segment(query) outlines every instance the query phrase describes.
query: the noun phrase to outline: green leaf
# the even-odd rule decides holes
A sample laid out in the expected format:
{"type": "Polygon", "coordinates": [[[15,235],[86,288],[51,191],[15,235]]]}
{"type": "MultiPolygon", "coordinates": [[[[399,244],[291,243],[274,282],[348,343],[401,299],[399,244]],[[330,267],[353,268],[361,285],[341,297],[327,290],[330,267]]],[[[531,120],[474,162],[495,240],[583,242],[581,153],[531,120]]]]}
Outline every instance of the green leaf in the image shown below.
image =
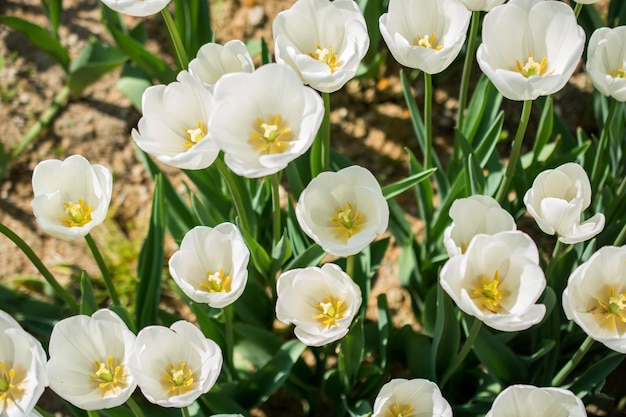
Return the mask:
{"type": "Polygon", "coordinates": [[[476,86],[467,109],[467,114],[464,120],[464,124],[462,127],[462,131],[470,144],[473,144],[475,138],[483,136],[478,132],[487,130],[498,113],[502,100],[502,96],[488,78],[483,73],[476,86]]]}
{"type": "Polygon", "coordinates": [[[579,397],[583,397],[590,393],[594,392],[597,388],[602,386],[607,376],[617,368],[621,364],[625,357],[621,354],[614,352],[612,352],[595,363],[574,381],[568,388],[572,392],[579,397]]]}
{"type": "Polygon", "coordinates": [[[56,38],[49,34],[47,30],[33,23],[14,16],[0,16],[0,22],[18,31],[28,38],[37,48],[45,52],[52,57],[55,61],[61,65],[66,72],[69,70],[70,58],[67,51],[56,38]]]}
{"type": "Polygon", "coordinates": [[[70,67],[68,82],[71,92],[77,97],[81,96],[85,88],[92,84],[105,74],[113,70],[126,62],[127,58],[121,51],[116,48],[101,42],[95,41],[90,41],[80,52],[70,67]]]}
{"type": "Polygon", "coordinates": [[[485,179],[482,170],[478,164],[475,157],[473,153],[467,157],[466,167],[467,177],[469,185],[469,190],[471,195],[479,195],[483,194],[483,190],[485,185],[485,179]]]}
{"type": "Polygon", "coordinates": [[[289,270],[299,268],[305,268],[310,266],[314,266],[318,264],[326,254],[322,248],[316,244],[312,244],[309,248],[294,259],[288,263],[284,269],[289,270]]]}
{"type": "Polygon", "coordinates": [[[438,169],[436,168],[432,168],[427,170],[426,170],[390,184],[383,187],[382,190],[384,197],[388,200],[400,194],[428,178],[438,169]]]}
{"type": "Polygon", "coordinates": [[[189,305],[196,317],[197,322],[205,337],[209,338],[218,344],[223,351],[226,351],[226,344],[223,326],[214,318],[209,315],[206,310],[207,306],[205,305],[200,305],[194,302],[189,303],[189,305]]]}
{"type": "Polygon", "coordinates": [[[140,68],[129,63],[126,63],[120,76],[117,82],[117,89],[130,99],[133,105],[137,111],[142,112],[142,98],[145,90],[152,85],[152,83],[148,74],[140,68]]]}
{"type": "Polygon", "coordinates": [[[88,274],[84,271],[82,271],[80,279],[81,295],[81,300],[79,314],[89,315],[89,316],[98,310],[98,304],[95,298],[93,288],[91,283],[91,279],[88,274]]]}
{"type": "Polygon", "coordinates": [[[292,249],[291,244],[288,237],[286,233],[283,233],[277,245],[273,248],[272,252],[271,269],[271,276],[275,276],[277,272],[292,255],[292,249]]]}
{"type": "Polygon", "coordinates": [[[460,341],[460,331],[453,303],[441,287],[437,284],[437,301],[436,316],[433,337],[433,343],[431,355],[431,359],[439,373],[437,374],[442,374],[446,369],[458,352],[460,341]]]}
{"type": "Polygon", "coordinates": [[[351,392],[363,360],[364,354],[364,343],[363,320],[358,317],[353,324],[348,334],[341,339],[338,358],[338,368],[340,377],[346,394],[351,392]]]}
{"type": "Polygon", "coordinates": [[[551,137],[554,123],[554,117],[552,96],[548,96],[544,99],[544,103],[537,131],[535,142],[533,146],[533,161],[538,161],[543,149],[551,137]]]}
{"type": "Polygon", "coordinates": [[[505,344],[500,341],[500,339],[491,334],[489,330],[482,326],[480,332],[473,345],[473,351],[484,366],[492,373],[500,379],[508,383],[517,382],[525,380],[527,376],[527,370],[524,364],[518,356],[505,344]]]}
{"type": "Polygon", "coordinates": [[[61,16],[62,8],[62,0],[41,0],[42,7],[50,23],[52,30],[58,39],[58,30],[61,16]]]}
{"type": "Polygon", "coordinates": [[[270,257],[263,247],[253,238],[247,230],[239,225],[239,228],[249,249],[253,264],[258,272],[264,277],[268,277],[270,273],[271,269],[272,262],[270,257]]]}
{"type": "Polygon", "coordinates": [[[387,356],[389,337],[389,330],[393,325],[386,294],[384,293],[377,297],[377,313],[378,318],[377,322],[379,346],[379,362],[381,368],[385,369],[387,365],[387,356]]]}

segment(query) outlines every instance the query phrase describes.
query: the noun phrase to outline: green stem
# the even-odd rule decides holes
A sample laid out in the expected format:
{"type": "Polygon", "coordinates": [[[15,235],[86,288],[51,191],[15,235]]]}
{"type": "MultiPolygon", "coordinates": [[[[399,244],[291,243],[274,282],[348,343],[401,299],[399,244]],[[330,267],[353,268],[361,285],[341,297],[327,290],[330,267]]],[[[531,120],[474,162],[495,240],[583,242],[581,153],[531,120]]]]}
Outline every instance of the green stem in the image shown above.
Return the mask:
{"type": "Polygon", "coordinates": [[[439,383],[440,389],[444,387],[446,383],[453,374],[458,367],[465,359],[472,347],[479,333],[482,326],[482,322],[478,319],[474,319],[474,321],[467,337],[460,351],[454,358],[451,364],[446,370],[439,383]]]}
{"type": "Polygon", "coordinates": [[[188,58],[183,44],[180,35],[177,30],[175,23],[167,7],[166,7],[161,10],[161,13],[165,22],[171,39],[179,69],[180,70],[185,70],[188,66],[188,58]]]}
{"type": "Polygon", "coordinates": [[[231,173],[221,158],[222,157],[218,157],[214,162],[220,172],[228,187],[230,191],[238,215],[243,227],[247,232],[252,233],[247,215],[246,209],[243,203],[241,196],[235,183],[231,173]]]}
{"type": "Polygon", "coordinates": [[[87,415],[90,417],[99,417],[99,415],[97,411],[93,410],[87,410],[87,415]]]}
{"type": "Polygon", "coordinates": [[[118,306],[121,305],[119,297],[115,289],[111,275],[106,263],[93,238],[89,232],[85,237],[85,239],[92,253],[101,272],[108,293],[114,306],[118,306]]]}
{"type": "Polygon", "coordinates": [[[619,234],[615,240],[614,243],[615,246],[622,246],[623,243],[626,238],[626,223],[621,230],[619,234]]]}
{"type": "Polygon", "coordinates": [[[321,92],[324,104],[324,114],[320,130],[313,144],[311,151],[311,171],[313,179],[321,172],[330,170],[330,93],[321,92]]]}
{"type": "Polygon", "coordinates": [[[223,309],[226,341],[225,364],[229,371],[231,378],[237,379],[236,371],[234,365],[234,340],[233,325],[234,307],[231,303],[223,309]]]}
{"type": "Polygon", "coordinates": [[[129,397],[126,404],[127,404],[132,411],[134,413],[135,417],[144,417],[144,413],[143,412],[136,402],[134,401],[132,397],[129,397]]]}
{"type": "Polygon", "coordinates": [[[551,386],[556,387],[560,386],[568,375],[574,369],[589,350],[592,345],[594,341],[589,335],[583,342],[580,347],[572,357],[557,374],[552,380],[551,386]]]}
{"type": "Polygon", "coordinates": [[[271,180],[273,220],[273,248],[275,248],[280,240],[281,236],[281,217],[280,194],[280,177],[282,172],[279,171],[275,174],[271,176],[271,180]]]}
{"type": "Polygon", "coordinates": [[[425,135],[424,158],[424,164],[423,162],[424,169],[428,169],[431,167],[432,151],[432,89],[432,75],[424,72],[424,119],[425,135]]]}
{"type": "Polygon", "coordinates": [[[181,410],[182,416],[185,417],[190,417],[190,413],[189,412],[188,407],[182,407],[181,410]]]}
{"type": "Polygon", "coordinates": [[[0,222],[0,232],[12,241],[29,259],[60,298],[75,312],[79,312],[79,306],[74,299],[65,288],[63,288],[52,274],[46,267],[41,260],[30,247],[27,243],[5,225],[0,222]]]}
{"type": "Polygon", "coordinates": [[[610,126],[616,110],[618,101],[612,98],[609,108],[607,116],[603,124],[603,128],[601,134],[600,140],[599,140],[593,165],[591,175],[591,183],[595,185],[599,185],[600,166],[600,162],[601,158],[605,157],[609,138],[609,134],[610,126]]]}
{"type": "Polygon", "coordinates": [[[496,200],[501,204],[502,204],[507,195],[508,189],[521,153],[521,148],[528,124],[532,107],[533,100],[524,101],[521,118],[516,132],[510,157],[503,180],[497,194],[496,200]]]}
{"type": "Polygon", "coordinates": [[[54,415],[44,410],[40,407],[36,405],[35,408],[43,417],[54,417],[54,415]]]}
{"type": "Polygon", "coordinates": [[[557,238],[550,260],[551,263],[557,260],[559,255],[561,251],[562,246],[562,242],[557,238]]]}
{"type": "Polygon", "coordinates": [[[473,11],[470,25],[470,29],[462,75],[459,96],[459,103],[456,128],[461,130],[463,125],[465,109],[467,102],[467,97],[469,88],[469,84],[476,41],[479,25],[480,27],[480,11],[473,11]]]}
{"type": "Polygon", "coordinates": [[[583,7],[583,4],[581,3],[576,3],[574,10],[574,13],[577,19],[579,19],[578,18],[583,7]]]}

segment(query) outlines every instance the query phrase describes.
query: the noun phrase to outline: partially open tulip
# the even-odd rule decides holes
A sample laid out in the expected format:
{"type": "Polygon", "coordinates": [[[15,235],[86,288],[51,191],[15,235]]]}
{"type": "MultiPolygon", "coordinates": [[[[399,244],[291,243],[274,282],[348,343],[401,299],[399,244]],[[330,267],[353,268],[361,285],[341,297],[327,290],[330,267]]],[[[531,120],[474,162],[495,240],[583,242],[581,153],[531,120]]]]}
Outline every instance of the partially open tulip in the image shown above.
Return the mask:
{"type": "Polygon", "coordinates": [[[460,0],[469,10],[476,11],[489,11],[495,7],[504,3],[506,0],[460,0]]]}
{"type": "Polygon", "coordinates": [[[330,93],[338,90],[355,75],[359,65],[369,46],[369,39],[365,20],[356,2],[352,0],[298,0],[291,8],[280,13],[275,17],[272,28],[274,37],[276,61],[290,66],[299,74],[304,83],[319,91],[330,93]]]}
{"type": "Polygon", "coordinates": [[[396,378],[383,385],[378,394],[375,401],[372,417],[422,416],[439,417],[452,417],[452,410],[449,404],[442,395],[438,386],[434,383],[425,379],[413,379],[409,380],[400,378],[396,378]]]}
{"type": "Polygon", "coordinates": [[[452,63],[459,53],[464,43],[471,16],[471,12],[458,0],[391,0],[389,4],[389,11],[380,17],[379,24],[381,34],[394,58],[401,64],[410,68],[419,69],[429,74],[436,74],[444,70],[452,63]]]}
{"type": "Polygon", "coordinates": [[[626,354],[626,247],[605,246],[601,248],[591,256],[589,260],[577,267],[569,277],[567,286],[563,293],[563,308],[568,319],[573,320],[592,338],[602,343],[611,349],[626,354]]]}
{"type": "Polygon", "coordinates": [[[554,169],[549,169],[542,172],[536,177],[531,188],[525,194],[523,200],[527,209],[543,232],[552,235],[557,233],[561,242],[568,244],[572,244],[585,241],[590,239],[602,231],[605,221],[604,215],[600,213],[581,223],[582,212],[591,204],[591,186],[585,170],[579,165],[575,163],[567,163],[554,169]]]}
{"type": "Polygon", "coordinates": [[[231,40],[223,45],[215,43],[208,43],[203,45],[197,53],[196,57],[189,64],[189,72],[200,80],[208,87],[213,88],[221,76],[227,73],[236,72],[245,72],[250,73],[254,71],[254,64],[251,56],[245,44],[239,40],[231,40]]]}
{"type": "Polygon", "coordinates": [[[121,13],[131,15],[131,16],[142,17],[158,13],[159,12],[168,5],[171,0],[102,0],[102,2],[115,11],[121,13]]]}
{"type": "Polygon", "coordinates": [[[492,407],[485,417],[524,417],[528,416],[539,417],[552,417],[556,416],[571,417],[586,417],[587,415],[583,402],[570,391],[565,389],[549,387],[543,388],[527,385],[512,385],[500,392],[494,401],[492,407]]]}
{"type": "Polygon", "coordinates": [[[60,239],[71,241],[84,237],[90,232],[92,228],[100,224],[105,220],[111,199],[112,189],[112,174],[103,166],[90,164],[88,160],[79,155],[73,155],[62,161],[54,159],[40,162],[33,171],[32,182],[34,198],[31,204],[37,222],[44,231],[60,239]]]}
{"type": "Polygon", "coordinates": [[[178,168],[194,170],[206,168],[212,164],[219,153],[219,149],[214,141],[209,138],[208,126],[213,106],[213,95],[200,81],[186,71],[181,71],[178,75],[176,81],[167,85],[159,85],[148,87],[144,92],[142,98],[142,109],[143,115],[138,124],[138,129],[132,129],[132,136],[138,146],[145,152],[154,156],[161,162],[178,168]]]}
{"type": "Polygon", "coordinates": [[[483,22],[482,42],[477,51],[477,61],[482,71],[486,74],[503,96],[511,100],[533,100],[540,96],[550,95],[563,88],[578,65],[585,43],[585,32],[578,24],[572,8],[563,2],[544,0],[511,0],[487,13],[483,22]]]}
{"type": "Polygon", "coordinates": [[[611,29],[606,27],[595,30],[591,36],[589,42],[586,67],[593,84],[602,94],[612,97],[618,101],[622,102],[626,102],[626,69],[625,65],[626,57],[626,26],[619,26],[611,29]]]}

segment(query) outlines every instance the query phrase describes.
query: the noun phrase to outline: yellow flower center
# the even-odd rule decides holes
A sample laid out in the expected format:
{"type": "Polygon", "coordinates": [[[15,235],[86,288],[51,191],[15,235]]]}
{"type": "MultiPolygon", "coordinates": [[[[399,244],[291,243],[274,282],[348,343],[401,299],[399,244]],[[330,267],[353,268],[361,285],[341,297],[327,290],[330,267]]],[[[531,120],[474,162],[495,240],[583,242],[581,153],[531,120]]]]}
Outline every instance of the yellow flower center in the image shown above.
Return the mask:
{"type": "Polygon", "coordinates": [[[0,361],[0,409],[9,409],[8,403],[10,402],[15,403],[20,400],[25,392],[20,386],[20,381],[24,379],[19,376],[24,373],[12,368],[8,368],[6,364],[2,361],[0,361]]]}
{"type": "Polygon", "coordinates": [[[420,35],[418,35],[417,39],[414,43],[415,46],[419,46],[430,49],[438,50],[442,49],[443,46],[441,44],[437,44],[434,32],[429,36],[427,35],[423,37],[420,35]]]}
{"type": "Polygon", "coordinates": [[[337,237],[345,242],[347,242],[349,238],[360,232],[364,227],[366,220],[365,215],[355,210],[351,203],[347,201],[347,206],[338,209],[335,216],[331,218],[331,222],[333,225],[333,232],[337,237]]]}
{"type": "Polygon", "coordinates": [[[171,365],[167,365],[167,373],[162,374],[163,379],[162,384],[168,391],[169,396],[181,395],[192,390],[194,387],[193,371],[187,367],[186,363],[182,362],[177,368],[171,365]]]}
{"type": "Polygon", "coordinates": [[[225,274],[224,268],[221,268],[219,272],[212,273],[211,271],[207,272],[208,282],[200,284],[200,288],[204,290],[212,293],[217,292],[231,292],[231,282],[232,280],[230,276],[225,274]]]}
{"type": "Polygon", "coordinates": [[[615,68],[608,71],[608,75],[609,75],[613,78],[626,78],[626,71],[624,68],[624,61],[623,59],[619,68],[615,68]]]}
{"type": "Polygon", "coordinates": [[[498,290],[499,280],[499,271],[496,269],[493,280],[489,281],[484,275],[482,278],[482,288],[478,288],[473,291],[473,295],[478,296],[473,298],[475,302],[478,306],[487,310],[493,313],[497,313],[501,306],[500,301],[504,295],[498,290]]]}
{"type": "Polygon", "coordinates": [[[314,306],[319,309],[320,313],[311,317],[319,321],[327,328],[338,325],[337,320],[342,318],[346,312],[346,308],[343,304],[342,300],[332,297],[328,295],[326,298],[326,302],[320,302],[314,306]]]}
{"type": "Polygon", "coordinates": [[[609,291],[608,303],[597,299],[597,301],[600,306],[600,310],[602,321],[601,325],[612,330],[616,328],[617,322],[626,323],[626,293],[619,294],[615,295],[615,289],[610,286],[609,291]]]}
{"type": "Polygon", "coordinates": [[[249,142],[256,150],[264,154],[279,154],[286,151],[290,142],[295,138],[292,132],[280,115],[276,114],[273,119],[264,121],[257,117],[249,142]]]}
{"type": "Polygon", "coordinates": [[[547,58],[545,57],[539,62],[534,61],[533,55],[531,52],[527,61],[523,66],[519,60],[516,60],[516,68],[518,72],[519,72],[527,78],[533,76],[543,76],[547,75],[547,58]]]}
{"type": "Polygon", "coordinates": [[[393,404],[395,405],[389,407],[388,411],[385,416],[386,417],[410,417],[414,415],[413,411],[413,407],[409,405],[404,405],[398,406],[397,404],[393,404]]]}
{"type": "Polygon", "coordinates": [[[65,212],[68,217],[61,217],[60,220],[64,222],[67,227],[81,227],[93,220],[92,219],[92,209],[90,205],[86,205],[81,197],[77,203],[69,201],[64,203],[65,207],[66,207],[65,212]]]}
{"type": "Polygon", "coordinates": [[[308,52],[307,55],[315,59],[328,65],[330,69],[331,73],[334,73],[337,67],[340,65],[338,61],[338,57],[333,51],[333,47],[327,48],[322,48],[320,44],[317,44],[315,52],[308,52]]]}
{"type": "Polygon", "coordinates": [[[203,139],[208,133],[207,126],[204,126],[201,120],[198,120],[198,124],[196,129],[182,128],[188,137],[188,140],[184,142],[184,146],[189,147],[189,148],[193,146],[203,139]]]}
{"type": "Polygon", "coordinates": [[[96,370],[94,375],[89,375],[90,379],[98,383],[103,398],[113,395],[128,386],[127,380],[128,374],[124,366],[116,364],[112,356],[109,356],[108,361],[106,362],[95,361],[96,370]]]}

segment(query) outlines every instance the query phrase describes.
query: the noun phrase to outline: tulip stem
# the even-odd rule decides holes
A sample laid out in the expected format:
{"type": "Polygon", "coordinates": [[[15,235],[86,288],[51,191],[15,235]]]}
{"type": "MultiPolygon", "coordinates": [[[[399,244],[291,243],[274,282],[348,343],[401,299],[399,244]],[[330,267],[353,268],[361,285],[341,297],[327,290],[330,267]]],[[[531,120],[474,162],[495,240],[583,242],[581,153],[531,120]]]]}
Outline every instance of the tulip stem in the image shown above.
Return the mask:
{"type": "Polygon", "coordinates": [[[579,19],[578,18],[583,7],[583,3],[576,3],[574,10],[574,13],[577,19],[579,19]]]}
{"type": "Polygon", "coordinates": [[[232,304],[230,304],[223,308],[226,343],[225,362],[230,374],[231,378],[237,379],[236,371],[234,365],[233,355],[234,351],[234,343],[233,324],[234,308],[232,304]]]}
{"type": "Polygon", "coordinates": [[[121,305],[119,297],[115,289],[111,275],[106,263],[93,238],[89,232],[85,237],[85,239],[89,247],[100,270],[105,284],[105,286],[113,304],[113,305],[117,306],[121,305]]]}
{"type": "Polygon", "coordinates": [[[190,414],[187,406],[181,408],[181,412],[183,417],[190,417],[190,414]]]}
{"type": "Polygon", "coordinates": [[[135,416],[136,417],[144,417],[144,413],[132,397],[129,397],[126,404],[128,405],[128,406],[132,411],[135,416]]]}
{"type": "Polygon", "coordinates": [[[272,199],[273,221],[273,248],[275,248],[280,240],[281,236],[281,217],[280,194],[280,180],[281,172],[271,175],[271,189],[272,199]]]}
{"type": "Polygon", "coordinates": [[[617,106],[617,100],[612,99],[609,108],[607,116],[604,122],[599,142],[598,143],[591,174],[591,182],[594,186],[599,184],[600,166],[605,164],[600,164],[600,159],[606,156],[606,150],[608,143],[610,126],[616,110],[617,106]]]}
{"type": "Polygon", "coordinates": [[[99,417],[99,415],[97,411],[95,410],[87,410],[87,413],[88,417],[99,417]]]}
{"type": "Polygon", "coordinates": [[[79,305],[65,288],[63,288],[52,274],[46,267],[41,260],[27,243],[5,225],[0,222],[0,232],[12,241],[29,259],[60,298],[75,312],[79,312],[79,305]]]}
{"type": "Polygon", "coordinates": [[[595,340],[588,335],[579,348],[572,357],[563,367],[552,380],[550,385],[554,387],[560,386],[573,369],[574,369],[589,350],[595,340]]]}
{"type": "Polygon", "coordinates": [[[177,29],[174,21],[167,7],[164,7],[161,11],[164,20],[167,27],[174,50],[179,70],[187,69],[188,65],[188,58],[183,44],[179,33],[177,29]]]}
{"type": "Polygon", "coordinates": [[[324,113],[322,123],[320,129],[311,149],[311,171],[313,179],[321,172],[330,170],[330,94],[322,91],[322,96],[324,104],[324,113]]]}
{"type": "Polygon", "coordinates": [[[432,156],[432,91],[433,87],[431,74],[424,72],[424,121],[425,133],[424,156],[424,161],[423,165],[425,170],[430,168],[432,156]]]}
{"type": "Polygon", "coordinates": [[[622,246],[623,243],[626,238],[626,224],[625,224],[617,237],[614,242],[614,246],[622,246]]]}
{"type": "Polygon", "coordinates": [[[471,72],[478,29],[480,25],[480,11],[473,11],[470,25],[470,29],[462,75],[459,96],[459,103],[456,126],[458,130],[461,130],[463,125],[465,109],[467,102],[467,97],[468,93],[470,76],[471,72]]]}
{"type": "Polygon", "coordinates": [[[241,196],[238,191],[238,190],[231,173],[226,166],[222,159],[219,157],[215,159],[214,163],[217,167],[226,183],[229,189],[234,202],[236,211],[243,227],[248,233],[252,233],[248,219],[246,209],[243,203],[241,196]]]}
{"type": "Polygon", "coordinates": [[[513,146],[504,177],[499,190],[498,191],[496,199],[500,204],[502,204],[507,195],[508,189],[512,179],[520,156],[523,139],[525,135],[529,120],[533,101],[531,100],[524,101],[520,122],[517,129],[513,144],[513,146]]]}
{"type": "Polygon", "coordinates": [[[474,319],[474,321],[465,341],[460,351],[454,358],[454,359],[444,373],[440,381],[439,385],[442,389],[446,383],[456,370],[461,364],[465,359],[472,347],[479,333],[482,326],[482,321],[478,319],[474,319]]]}

